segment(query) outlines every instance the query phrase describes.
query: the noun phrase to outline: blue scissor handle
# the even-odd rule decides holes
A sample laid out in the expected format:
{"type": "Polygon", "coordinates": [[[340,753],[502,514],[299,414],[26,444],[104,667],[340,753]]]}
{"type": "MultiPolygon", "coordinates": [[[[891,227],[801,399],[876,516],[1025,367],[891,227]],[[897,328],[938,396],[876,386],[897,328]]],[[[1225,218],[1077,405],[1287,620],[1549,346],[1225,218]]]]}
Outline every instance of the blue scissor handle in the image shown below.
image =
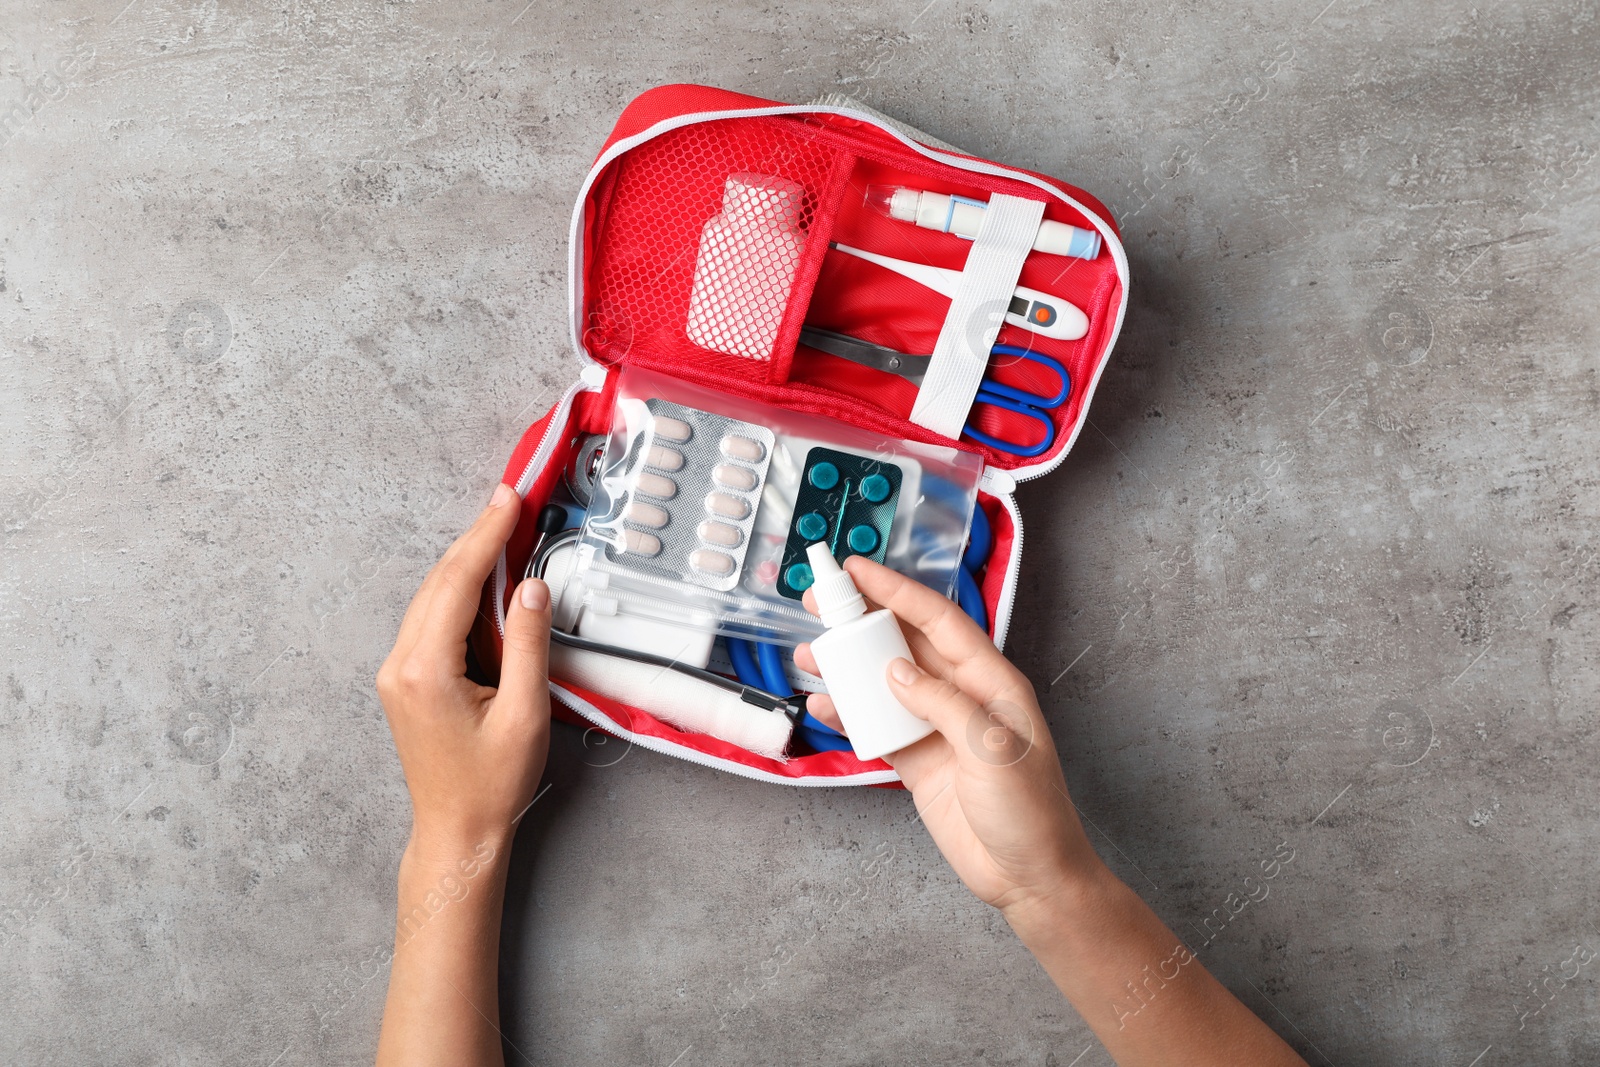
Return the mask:
{"type": "Polygon", "coordinates": [[[986,378],[980,388],[1001,395],[1017,402],[1037,409],[1052,410],[1060,407],[1067,399],[1070,393],[1071,383],[1069,373],[1060,362],[1042,353],[1011,345],[997,344],[991,349],[991,356],[1005,356],[1029,360],[1050,370],[1060,381],[1060,389],[1053,397],[1046,397],[998,382],[986,378]]]}
{"type": "Polygon", "coordinates": [[[1004,441],[976,429],[970,424],[963,429],[966,435],[991,448],[1024,458],[1040,455],[1054,444],[1056,430],[1048,412],[1060,407],[1070,395],[1071,385],[1069,373],[1060,362],[1041,353],[1010,345],[995,345],[990,354],[1030,360],[1050,370],[1059,380],[1060,388],[1054,396],[1047,397],[985,378],[975,396],[974,405],[981,403],[1017,414],[1038,422],[1044,430],[1043,439],[1034,445],[1020,445],[1014,442],[1004,441]]]}
{"type": "Polygon", "coordinates": [[[996,394],[987,394],[980,389],[973,403],[983,403],[1016,413],[1039,423],[1045,433],[1041,441],[1032,445],[1021,445],[991,436],[969,425],[964,427],[965,435],[993,449],[1023,458],[1038,456],[1048,450],[1054,444],[1055,430],[1054,424],[1044,412],[996,394]]]}

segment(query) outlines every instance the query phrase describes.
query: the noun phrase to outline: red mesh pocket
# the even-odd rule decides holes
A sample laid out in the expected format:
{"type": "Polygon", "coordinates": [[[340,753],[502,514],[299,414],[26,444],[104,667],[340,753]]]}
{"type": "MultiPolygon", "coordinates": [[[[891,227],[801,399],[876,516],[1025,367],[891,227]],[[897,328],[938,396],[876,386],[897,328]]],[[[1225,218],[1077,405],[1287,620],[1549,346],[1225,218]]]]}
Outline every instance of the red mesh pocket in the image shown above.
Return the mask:
{"type": "Polygon", "coordinates": [[[810,239],[821,209],[848,175],[849,157],[808,137],[803,126],[790,120],[742,118],[693,124],[655,138],[629,151],[620,161],[608,187],[601,191],[600,227],[589,243],[593,256],[586,291],[585,347],[600,359],[669,367],[695,366],[705,377],[782,380],[798,334],[800,314],[789,315],[790,308],[803,308],[827,243],[810,239]]]}

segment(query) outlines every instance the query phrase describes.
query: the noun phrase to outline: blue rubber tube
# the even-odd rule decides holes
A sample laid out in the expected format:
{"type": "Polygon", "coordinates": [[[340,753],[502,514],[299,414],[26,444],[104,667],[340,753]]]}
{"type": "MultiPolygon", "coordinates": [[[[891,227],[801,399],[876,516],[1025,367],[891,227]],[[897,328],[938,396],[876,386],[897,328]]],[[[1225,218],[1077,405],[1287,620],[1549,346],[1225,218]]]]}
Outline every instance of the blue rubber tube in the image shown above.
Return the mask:
{"type": "MultiPolygon", "coordinates": [[[[765,690],[780,696],[789,695],[792,688],[783,676],[781,656],[776,646],[732,637],[723,637],[735,674],[743,684],[765,690]],[[769,679],[764,666],[774,668],[775,676],[769,679]]],[[[796,734],[805,743],[817,751],[850,750],[849,740],[808,713],[796,725],[796,734]]]]}
{"type": "Polygon", "coordinates": [[[754,652],[750,642],[740,638],[726,637],[724,639],[735,674],[742,684],[758,688],[765,688],[764,679],[757,665],[754,652]]]}
{"type": "Polygon", "coordinates": [[[783,670],[782,656],[777,645],[760,641],[756,646],[756,657],[764,688],[773,695],[782,696],[790,695],[793,689],[783,670]]]}
{"type": "Polygon", "coordinates": [[[986,632],[988,631],[988,619],[986,607],[981,591],[972,572],[964,564],[958,569],[956,590],[958,606],[986,632]]]}
{"type": "Polygon", "coordinates": [[[981,504],[975,504],[969,535],[969,542],[962,558],[961,567],[975,576],[986,564],[993,547],[992,529],[981,504]]]}
{"type": "MultiPolygon", "coordinates": [[[[757,662],[766,690],[776,695],[789,695],[793,688],[784,673],[782,654],[778,645],[762,642],[754,642],[757,662]]],[[[837,751],[850,749],[850,743],[840,734],[807,712],[796,726],[796,731],[802,740],[818,751],[837,751]]]]}
{"type": "Polygon", "coordinates": [[[847,739],[813,717],[808,713],[796,728],[796,732],[803,741],[819,752],[832,751],[850,751],[852,746],[847,739]]]}

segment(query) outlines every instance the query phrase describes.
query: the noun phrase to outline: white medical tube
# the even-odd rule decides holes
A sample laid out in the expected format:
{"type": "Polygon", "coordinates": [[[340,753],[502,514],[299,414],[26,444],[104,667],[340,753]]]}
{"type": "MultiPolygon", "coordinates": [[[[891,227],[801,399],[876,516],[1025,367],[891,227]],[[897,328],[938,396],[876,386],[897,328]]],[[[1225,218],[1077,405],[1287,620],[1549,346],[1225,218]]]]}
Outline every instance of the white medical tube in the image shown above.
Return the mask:
{"type": "MultiPolygon", "coordinates": [[[[866,202],[869,207],[890,218],[913,223],[922,228],[951,233],[969,240],[977,235],[988,202],[965,197],[935,193],[888,185],[868,185],[866,192],[866,202]]],[[[1099,232],[1045,219],[1041,224],[1032,247],[1036,251],[1090,260],[1098,256],[1102,244],[1099,232]]]]}

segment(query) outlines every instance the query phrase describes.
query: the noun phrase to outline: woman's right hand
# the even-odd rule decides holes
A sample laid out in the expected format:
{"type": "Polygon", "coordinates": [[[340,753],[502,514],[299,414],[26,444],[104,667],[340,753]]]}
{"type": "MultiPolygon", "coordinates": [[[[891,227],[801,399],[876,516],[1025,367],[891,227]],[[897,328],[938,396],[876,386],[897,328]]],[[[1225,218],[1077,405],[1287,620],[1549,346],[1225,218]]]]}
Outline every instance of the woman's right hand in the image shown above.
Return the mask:
{"type": "MultiPolygon", "coordinates": [[[[971,892],[1015,920],[1057,902],[1104,871],[1087,838],[1069,797],[1057,754],[1030,683],[996,648],[985,633],[952,602],[915,581],[865,559],[854,556],[844,563],[862,596],[897,615],[917,663],[897,659],[888,666],[891,690],[906,708],[935,727],[935,733],[885,758],[912,794],[921,817],[944,856],[971,892]]],[[[832,702],[823,694],[810,698],[807,708],[830,726],[841,728],[832,702]]],[[[801,645],[795,659],[803,669],[818,673],[808,645],[801,645]]],[[[815,612],[814,598],[807,592],[805,604],[815,612]]]]}
{"type": "MultiPolygon", "coordinates": [[[[935,733],[885,758],[900,775],[941,852],[975,896],[1001,909],[1009,923],[1121,1066],[1132,1067],[1180,1062],[1200,1065],[1245,1063],[1305,1067],[1304,1061],[1209,974],[1196,957],[1095,855],[1069,798],[1057,755],[1030,684],[954,604],[913,580],[858,557],[845,562],[861,594],[898,616],[918,666],[897,659],[890,667],[890,690],[908,710],[935,725],[935,733]]],[[[832,701],[820,696],[807,702],[810,711],[837,727],[832,701]]],[[[801,646],[795,659],[803,667],[816,673],[809,647],[801,646]]]]}

